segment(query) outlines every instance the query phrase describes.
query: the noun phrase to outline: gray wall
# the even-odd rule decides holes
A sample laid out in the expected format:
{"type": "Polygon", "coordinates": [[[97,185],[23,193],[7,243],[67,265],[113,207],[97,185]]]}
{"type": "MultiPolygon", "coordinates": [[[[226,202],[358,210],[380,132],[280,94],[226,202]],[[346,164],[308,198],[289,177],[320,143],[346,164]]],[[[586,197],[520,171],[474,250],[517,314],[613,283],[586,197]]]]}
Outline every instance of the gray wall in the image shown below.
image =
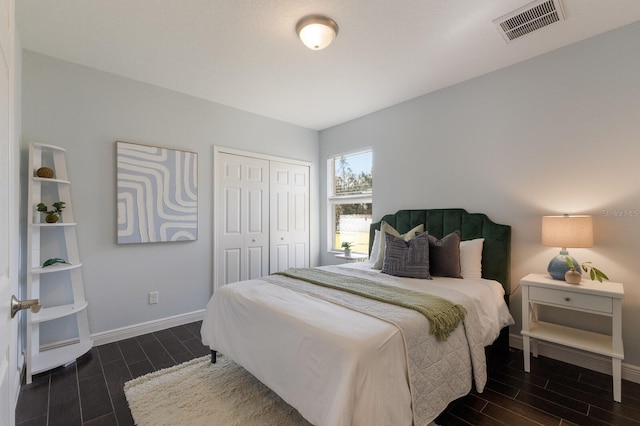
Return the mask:
{"type": "MultiPolygon", "coordinates": [[[[23,55],[23,125],[22,142],[23,184],[26,192],[26,161],[29,141],[66,147],[75,217],[86,292],[91,333],[97,333],[196,311],[204,308],[212,292],[212,208],[213,146],[217,145],[311,162],[311,213],[311,262],[315,265],[318,259],[318,132],[284,123],[31,52],[25,51],[23,55]],[[199,239],[194,242],[116,245],[116,211],[115,144],[117,140],[195,151],[199,154],[199,239]],[[146,295],[151,291],[159,291],[159,305],[148,305],[146,295]]],[[[56,340],[53,334],[48,340],[56,340]]]]}
{"type": "MultiPolygon", "coordinates": [[[[640,58],[637,48],[640,43],[640,24],[634,24],[519,64],[386,109],[320,132],[320,182],[326,182],[326,157],[370,145],[374,151],[374,220],[400,209],[462,207],[471,212],[484,212],[495,222],[512,225],[512,286],[511,309],[518,323],[510,332],[520,335],[520,298],[519,279],[530,272],[544,272],[549,261],[559,250],[541,245],[541,216],[551,214],[591,214],[594,218],[595,247],[569,250],[580,261],[592,261],[615,281],[624,283],[623,323],[625,363],[640,367],[640,340],[636,338],[635,324],[640,323],[640,284],[638,280],[638,255],[640,247],[640,58]]],[[[326,253],[326,220],[324,216],[320,222],[323,263],[334,263],[333,255],[326,253]]],[[[561,312],[547,312],[569,324],[592,319],[577,315],[566,319],[561,312]]],[[[610,324],[608,319],[597,318],[593,330],[605,331],[610,324]]],[[[326,188],[320,186],[321,213],[326,212],[326,188]]]]}

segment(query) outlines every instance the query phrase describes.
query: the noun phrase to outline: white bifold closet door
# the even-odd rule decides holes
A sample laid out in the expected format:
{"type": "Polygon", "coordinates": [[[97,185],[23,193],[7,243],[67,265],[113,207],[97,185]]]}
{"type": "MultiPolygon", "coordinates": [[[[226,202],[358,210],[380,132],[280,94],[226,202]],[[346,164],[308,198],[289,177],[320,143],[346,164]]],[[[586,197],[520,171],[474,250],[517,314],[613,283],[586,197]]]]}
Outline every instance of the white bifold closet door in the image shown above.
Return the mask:
{"type": "Polygon", "coordinates": [[[225,284],[259,277],[269,274],[269,161],[261,159],[221,153],[216,164],[216,190],[214,223],[216,246],[214,264],[215,286],[218,287],[225,284]]]}
{"type": "Polygon", "coordinates": [[[309,167],[286,163],[271,161],[270,167],[270,273],[282,271],[292,267],[309,267],[309,167]]]}
{"type": "Polygon", "coordinates": [[[292,267],[309,267],[309,166],[266,158],[254,157],[225,152],[217,152],[215,164],[214,231],[214,289],[229,283],[260,277],[292,267]]]}

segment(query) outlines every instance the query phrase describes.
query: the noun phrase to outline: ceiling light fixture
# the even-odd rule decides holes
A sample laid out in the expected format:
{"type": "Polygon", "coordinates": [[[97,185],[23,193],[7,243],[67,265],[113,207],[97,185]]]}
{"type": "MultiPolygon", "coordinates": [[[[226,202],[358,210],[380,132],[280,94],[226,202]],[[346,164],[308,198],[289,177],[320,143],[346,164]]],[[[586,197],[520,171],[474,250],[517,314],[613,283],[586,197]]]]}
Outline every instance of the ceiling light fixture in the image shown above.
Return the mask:
{"type": "Polygon", "coordinates": [[[327,17],[319,15],[313,15],[302,18],[296,25],[296,31],[301,41],[309,48],[313,50],[320,50],[325,48],[331,44],[338,34],[338,26],[335,21],[327,17]]]}

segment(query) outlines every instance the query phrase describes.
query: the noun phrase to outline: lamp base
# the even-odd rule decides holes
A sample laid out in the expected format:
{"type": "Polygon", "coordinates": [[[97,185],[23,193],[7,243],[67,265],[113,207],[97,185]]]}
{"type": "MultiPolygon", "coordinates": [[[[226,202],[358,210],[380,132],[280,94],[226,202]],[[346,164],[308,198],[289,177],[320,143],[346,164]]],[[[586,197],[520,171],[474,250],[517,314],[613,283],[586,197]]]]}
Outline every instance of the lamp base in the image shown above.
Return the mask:
{"type": "Polygon", "coordinates": [[[565,276],[566,272],[570,269],[569,265],[566,260],[567,257],[570,257],[574,265],[577,266],[576,271],[581,275],[581,269],[577,260],[568,254],[568,251],[563,250],[551,260],[548,266],[548,272],[551,278],[558,280],[565,280],[565,276]]]}

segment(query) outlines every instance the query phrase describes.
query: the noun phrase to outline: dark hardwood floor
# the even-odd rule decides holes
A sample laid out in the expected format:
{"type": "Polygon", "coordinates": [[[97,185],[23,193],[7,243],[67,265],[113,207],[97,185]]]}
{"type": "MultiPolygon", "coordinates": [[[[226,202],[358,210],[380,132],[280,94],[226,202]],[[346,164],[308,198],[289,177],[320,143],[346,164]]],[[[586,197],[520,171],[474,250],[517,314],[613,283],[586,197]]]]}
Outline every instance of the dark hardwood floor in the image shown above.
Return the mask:
{"type": "Polygon", "coordinates": [[[488,383],[482,395],[474,391],[468,395],[452,403],[448,408],[437,420],[438,425],[623,425],[640,425],[640,384],[622,380],[622,403],[614,402],[611,376],[544,357],[531,358],[531,373],[525,373],[522,350],[511,349],[507,360],[489,360],[488,383]]]}
{"type": "Polygon", "coordinates": [[[22,386],[19,397],[16,413],[16,426],[40,425],[47,426],[62,425],[66,426],[81,425],[134,425],[122,387],[127,380],[209,354],[208,348],[203,346],[200,339],[201,322],[197,322],[92,348],[90,352],[78,359],[76,363],[35,376],[31,384],[22,386]]]}
{"type": "MultiPolygon", "coordinates": [[[[441,425],[640,425],[640,384],[622,381],[622,404],[613,402],[610,376],[546,358],[532,358],[532,373],[524,373],[522,351],[511,349],[507,359],[489,359],[489,382],[481,395],[475,392],[452,403],[436,421],[441,425]]],[[[210,353],[200,342],[200,323],[197,322],[94,348],[74,364],[35,376],[32,384],[22,386],[16,414],[16,424],[20,426],[33,425],[132,425],[133,421],[123,391],[123,384],[131,379],[153,371],[172,366],[210,353]]]]}

